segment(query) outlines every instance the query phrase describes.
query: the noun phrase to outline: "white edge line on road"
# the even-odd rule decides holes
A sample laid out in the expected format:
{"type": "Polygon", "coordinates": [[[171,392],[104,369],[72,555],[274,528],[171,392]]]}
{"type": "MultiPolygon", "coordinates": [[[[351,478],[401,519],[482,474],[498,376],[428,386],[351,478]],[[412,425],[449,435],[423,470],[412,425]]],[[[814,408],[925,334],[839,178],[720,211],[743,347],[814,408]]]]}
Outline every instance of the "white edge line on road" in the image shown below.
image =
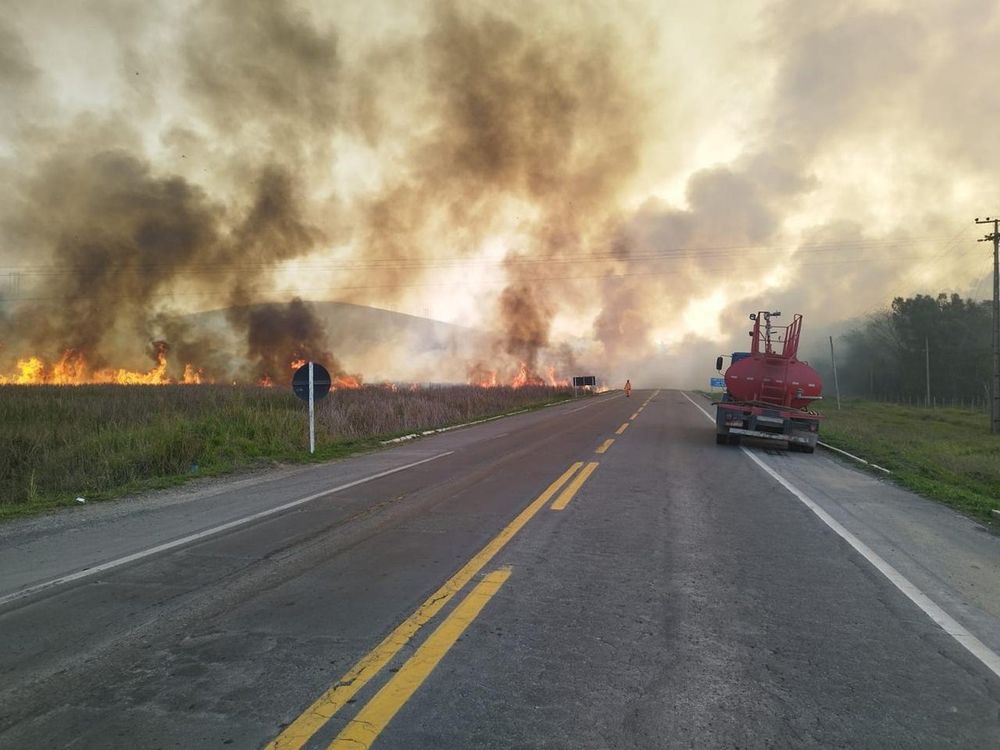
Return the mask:
{"type": "Polygon", "coordinates": [[[527,409],[520,410],[473,421],[441,428],[426,430],[419,433],[413,433],[392,439],[381,441],[380,444],[384,445],[401,442],[425,436],[447,432],[465,427],[477,425],[507,417],[525,413],[527,409]]]}
{"type": "MultiPolygon", "coordinates": [[[[887,562],[831,516],[810,498],[744,446],[742,452],[805,505],[829,527],[842,538],[945,631],[996,675],[1000,678],[1000,656],[970,632],[887,562]]],[[[716,422],[710,414],[686,394],[681,393],[711,421],[716,422]]]]}
{"type": "Polygon", "coordinates": [[[700,411],[713,423],[715,423],[716,419],[712,417],[710,413],[688,396],[685,392],[681,391],[681,395],[682,395],[700,411]]]}
{"type": "MultiPolygon", "coordinates": [[[[574,409],[572,409],[566,412],[568,414],[575,413],[584,409],[588,408],[598,402],[595,400],[587,403],[574,409]]],[[[622,397],[622,393],[619,392],[611,396],[605,400],[612,400],[615,398],[622,397]]],[[[604,394],[595,394],[599,396],[604,394]]]]}
{"type": "MultiPolygon", "coordinates": [[[[380,441],[380,444],[384,445],[398,443],[421,437],[450,431],[466,427],[477,425],[520,414],[530,411],[528,408],[465,423],[425,431],[418,433],[412,433],[388,440],[380,441]]],[[[545,404],[542,408],[568,404],[572,402],[572,398],[567,400],[545,404]]],[[[591,402],[576,409],[571,410],[565,413],[572,413],[586,408],[596,402],[591,402]]]]}
{"type": "Polygon", "coordinates": [[[424,459],[387,470],[262,511],[207,529],[119,558],[63,576],[36,584],[0,597],[0,606],[42,590],[79,580],[144,558],[158,553],[180,547],[214,535],[282,512],[323,497],[451,455],[455,451],[448,451],[424,459]]]}
{"type": "Polygon", "coordinates": [[[827,449],[837,452],[857,461],[870,466],[887,474],[891,474],[891,471],[848,452],[821,441],[817,441],[818,444],[827,449]]]}

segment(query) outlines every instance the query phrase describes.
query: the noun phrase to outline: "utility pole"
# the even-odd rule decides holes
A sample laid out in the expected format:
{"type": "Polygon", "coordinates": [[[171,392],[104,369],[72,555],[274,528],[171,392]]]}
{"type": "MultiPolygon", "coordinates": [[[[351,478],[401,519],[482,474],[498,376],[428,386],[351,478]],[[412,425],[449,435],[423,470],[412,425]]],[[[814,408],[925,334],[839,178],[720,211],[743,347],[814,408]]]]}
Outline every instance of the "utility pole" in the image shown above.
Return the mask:
{"type": "Polygon", "coordinates": [[[839,384],[834,349],[833,336],[829,336],[831,352],[831,359],[833,371],[838,411],[841,410],[841,402],[839,384]]]}
{"type": "Polygon", "coordinates": [[[926,390],[926,405],[928,408],[931,404],[930,379],[929,358],[929,345],[928,338],[925,336],[925,368],[926,390]]]}
{"type": "Polygon", "coordinates": [[[1000,434],[1000,219],[988,217],[982,220],[977,217],[975,220],[976,224],[993,224],[993,232],[978,241],[983,242],[993,241],[994,278],[993,289],[993,330],[992,347],[993,365],[991,399],[991,433],[1000,434]]]}

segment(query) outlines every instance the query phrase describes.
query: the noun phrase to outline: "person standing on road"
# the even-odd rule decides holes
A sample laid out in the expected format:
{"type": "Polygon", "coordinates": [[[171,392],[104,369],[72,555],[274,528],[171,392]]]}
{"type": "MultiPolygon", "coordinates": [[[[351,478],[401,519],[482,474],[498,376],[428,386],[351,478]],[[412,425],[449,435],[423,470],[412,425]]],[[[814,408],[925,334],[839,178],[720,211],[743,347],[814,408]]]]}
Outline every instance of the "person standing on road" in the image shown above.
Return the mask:
{"type": "Polygon", "coordinates": [[[632,387],[629,379],[627,379],[624,388],[625,393],[627,397],[630,397],[632,387]]]}

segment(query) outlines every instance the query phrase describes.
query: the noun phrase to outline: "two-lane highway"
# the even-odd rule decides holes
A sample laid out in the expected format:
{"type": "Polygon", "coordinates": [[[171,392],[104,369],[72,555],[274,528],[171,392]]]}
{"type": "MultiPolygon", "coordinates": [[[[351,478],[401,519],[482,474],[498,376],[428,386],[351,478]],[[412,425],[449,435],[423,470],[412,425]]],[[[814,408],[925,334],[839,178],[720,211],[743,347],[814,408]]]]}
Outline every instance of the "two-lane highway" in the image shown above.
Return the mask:
{"type": "MultiPolygon", "coordinates": [[[[768,455],[717,446],[698,399],[676,391],[635,391],[576,402],[423,439],[369,456],[214,490],[209,496],[113,513],[101,510],[6,527],[0,537],[0,747],[151,747],[606,748],[820,746],[881,747],[1000,747],[1000,676],[991,668],[993,612],[988,602],[956,612],[945,593],[931,592],[985,648],[984,656],[970,651],[793,492],[808,477],[810,497],[848,480],[875,493],[879,483],[818,455],[768,455]]],[[[1000,561],[998,539],[972,535],[965,551],[977,559],[1000,561]]],[[[893,559],[910,583],[934,564],[914,563],[913,573],[893,559]]],[[[878,560],[877,536],[858,528],[878,560]]]]}

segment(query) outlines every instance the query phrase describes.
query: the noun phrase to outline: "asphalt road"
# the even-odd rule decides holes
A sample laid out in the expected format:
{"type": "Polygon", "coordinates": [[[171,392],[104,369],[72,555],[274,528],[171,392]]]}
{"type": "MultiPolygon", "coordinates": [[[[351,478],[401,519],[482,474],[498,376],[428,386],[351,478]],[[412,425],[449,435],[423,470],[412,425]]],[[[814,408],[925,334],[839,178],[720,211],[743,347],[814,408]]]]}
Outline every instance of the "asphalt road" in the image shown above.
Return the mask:
{"type": "Polygon", "coordinates": [[[676,391],[637,391],[594,398],[438,435],[347,461],[222,483],[124,504],[91,507],[0,528],[0,748],[346,747],[408,748],[1000,747],[1000,613],[1000,541],[969,520],[826,456],[717,445],[701,399],[676,391]]]}

